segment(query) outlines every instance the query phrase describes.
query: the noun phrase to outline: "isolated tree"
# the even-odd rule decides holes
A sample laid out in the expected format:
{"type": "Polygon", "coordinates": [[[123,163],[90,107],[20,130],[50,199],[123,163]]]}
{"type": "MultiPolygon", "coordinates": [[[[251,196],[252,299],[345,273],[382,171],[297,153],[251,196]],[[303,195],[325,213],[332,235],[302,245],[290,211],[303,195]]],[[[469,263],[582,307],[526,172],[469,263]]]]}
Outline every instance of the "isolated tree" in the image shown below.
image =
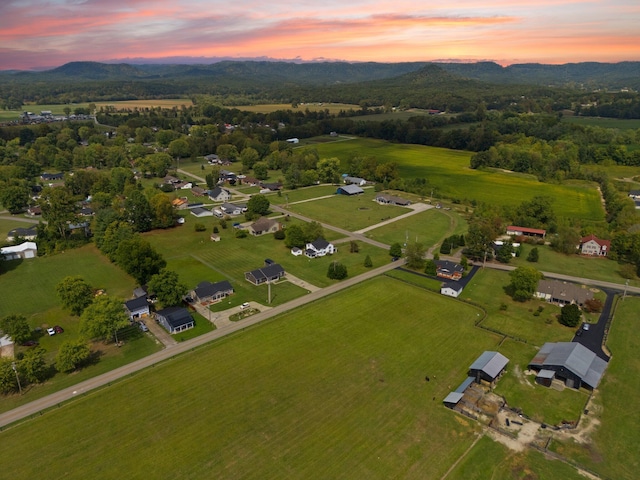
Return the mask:
{"type": "Polygon", "coordinates": [[[188,142],[183,138],[179,138],[170,142],[168,148],[168,154],[177,159],[178,163],[180,158],[182,158],[190,156],[190,147],[188,142]]]}
{"type": "Polygon", "coordinates": [[[535,292],[539,281],[544,277],[539,271],[532,267],[524,267],[519,267],[509,273],[511,280],[510,288],[512,292],[513,299],[517,301],[525,301],[530,299],[535,292]]]}
{"type": "Polygon", "coordinates": [[[529,262],[534,263],[538,262],[539,258],[539,252],[537,247],[533,247],[530,251],[526,259],[529,262]]]}
{"type": "Polygon", "coordinates": [[[512,258],[512,254],[514,250],[511,242],[505,242],[502,246],[498,251],[496,255],[497,260],[502,263],[509,263],[512,258]]]}
{"type": "Polygon", "coordinates": [[[324,230],[321,224],[315,221],[314,221],[303,224],[302,230],[303,228],[305,242],[311,242],[319,238],[324,238],[324,230]]]}
{"type": "Polygon", "coordinates": [[[364,267],[367,268],[371,268],[373,265],[372,260],[370,256],[371,255],[367,255],[364,262],[364,267]]]}
{"type": "Polygon", "coordinates": [[[341,280],[347,277],[347,267],[341,263],[333,260],[329,266],[327,274],[328,278],[337,280],[341,280]]]}
{"type": "Polygon", "coordinates": [[[359,245],[357,241],[351,240],[350,243],[350,253],[358,253],[359,251],[359,245]]]}
{"type": "Polygon", "coordinates": [[[428,275],[434,276],[437,275],[437,265],[434,260],[430,259],[427,259],[425,263],[425,268],[424,273],[428,275]]]}
{"type": "Polygon", "coordinates": [[[31,348],[26,351],[19,363],[19,370],[22,377],[29,383],[38,383],[44,381],[47,377],[49,372],[49,368],[46,362],[46,351],[40,347],[35,348],[31,348]]]}
{"type": "Polygon", "coordinates": [[[152,196],[149,202],[153,216],[152,226],[155,228],[167,228],[172,227],[175,223],[175,211],[168,196],[161,193],[155,194],[157,195],[152,196]]]}
{"type": "Polygon", "coordinates": [[[77,221],[76,212],[76,201],[70,191],[64,187],[57,187],[55,188],[45,188],[42,192],[40,202],[43,219],[47,221],[47,231],[52,234],[55,238],[66,238],[69,232],[68,224],[77,221]]]}
{"type": "Polygon", "coordinates": [[[184,284],[179,281],[179,277],[177,273],[171,270],[166,269],[162,269],[159,273],[151,277],[150,281],[148,283],[149,290],[155,293],[159,302],[163,307],[176,306],[182,304],[182,299],[189,289],[184,284]]]}
{"type": "Polygon", "coordinates": [[[399,243],[393,243],[390,247],[389,251],[389,255],[392,257],[398,258],[402,257],[403,254],[402,249],[402,245],[399,243]]]}
{"type": "Polygon", "coordinates": [[[142,285],[148,282],[150,278],[166,266],[166,262],[160,254],[153,248],[149,242],[138,236],[135,236],[121,242],[115,254],[116,263],[126,272],[133,277],[142,285]]]}
{"type": "Polygon", "coordinates": [[[0,320],[0,330],[10,337],[15,343],[23,343],[31,338],[31,329],[25,316],[21,315],[8,315],[0,320]]]}
{"type": "Polygon", "coordinates": [[[301,248],[305,246],[306,242],[305,241],[304,233],[300,225],[295,224],[288,226],[285,230],[285,246],[289,248],[297,247],[301,248]]]}
{"type": "Polygon", "coordinates": [[[561,308],[560,319],[559,318],[560,323],[569,327],[573,327],[577,326],[580,322],[581,316],[581,312],[579,307],[575,304],[567,304],[561,308]]]}
{"type": "Polygon", "coordinates": [[[205,179],[207,187],[210,190],[214,188],[217,182],[217,178],[214,178],[214,177],[213,173],[209,173],[205,175],[205,179]]]}
{"type": "Polygon", "coordinates": [[[408,243],[405,249],[406,264],[409,268],[417,270],[422,270],[425,265],[425,261],[424,257],[425,251],[423,244],[416,242],[411,242],[413,243],[408,243]]]}
{"type": "Polygon", "coordinates": [[[20,213],[28,204],[29,200],[29,189],[27,185],[14,185],[10,186],[3,186],[0,190],[0,203],[12,214],[20,213]]]}
{"type": "Polygon", "coordinates": [[[116,297],[103,295],[95,298],[92,304],[85,309],[80,319],[80,332],[86,338],[90,339],[99,338],[108,341],[116,336],[118,330],[129,325],[129,319],[123,307],[123,301],[116,297]]]}
{"type": "Polygon", "coordinates": [[[604,306],[602,301],[601,300],[596,298],[591,298],[593,299],[589,299],[584,302],[584,310],[589,313],[598,313],[602,312],[604,306]]]}
{"type": "Polygon", "coordinates": [[[266,196],[261,194],[256,194],[251,197],[247,203],[247,214],[253,215],[253,217],[265,215],[269,213],[270,203],[266,196]]]}
{"type": "Polygon", "coordinates": [[[69,340],[62,343],[57,353],[55,365],[57,370],[64,373],[70,373],[87,362],[90,357],[91,353],[89,345],[82,339],[77,339],[75,340],[69,340]]]}
{"type": "Polygon", "coordinates": [[[56,293],[65,309],[66,308],[74,315],[78,316],[93,302],[93,289],[81,276],[66,276],[56,286],[56,293]]]}
{"type": "Polygon", "coordinates": [[[259,161],[261,162],[257,162],[253,165],[253,169],[254,175],[258,180],[265,180],[267,179],[269,174],[268,171],[268,164],[263,161],[259,161]]]}

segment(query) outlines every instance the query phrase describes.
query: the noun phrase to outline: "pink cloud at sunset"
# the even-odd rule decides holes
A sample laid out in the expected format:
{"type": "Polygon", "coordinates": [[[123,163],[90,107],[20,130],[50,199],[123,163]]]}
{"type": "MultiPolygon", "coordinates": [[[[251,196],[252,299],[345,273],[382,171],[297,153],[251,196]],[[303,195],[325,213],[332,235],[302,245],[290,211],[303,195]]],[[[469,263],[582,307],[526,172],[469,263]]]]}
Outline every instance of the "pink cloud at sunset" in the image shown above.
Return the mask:
{"type": "Polygon", "coordinates": [[[304,2],[276,1],[268,3],[251,1],[234,3],[215,0],[5,0],[0,5],[0,69],[24,69],[50,67],[77,60],[110,61],[129,58],[198,57],[265,58],[310,60],[320,58],[351,61],[421,61],[437,59],[493,60],[503,64],[522,62],[560,63],[587,61],[611,62],[640,59],[640,5],[634,0],[562,0],[552,1],[460,0],[451,5],[429,1],[418,3],[404,0],[304,2]]]}

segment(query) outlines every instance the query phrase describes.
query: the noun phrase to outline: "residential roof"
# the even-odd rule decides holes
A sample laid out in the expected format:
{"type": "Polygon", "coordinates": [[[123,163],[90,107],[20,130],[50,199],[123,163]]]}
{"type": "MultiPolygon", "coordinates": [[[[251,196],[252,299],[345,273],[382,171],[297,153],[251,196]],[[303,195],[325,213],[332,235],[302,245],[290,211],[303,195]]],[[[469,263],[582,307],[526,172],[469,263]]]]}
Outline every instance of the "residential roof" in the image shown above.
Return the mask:
{"type": "Polygon", "coordinates": [[[456,272],[463,273],[465,269],[461,265],[451,261],[447,260],[437,260],[436,262],[437,270],[443,272],[452,273],[456,272]]]}
{"type": "Polygon", "coordinates": [[[185,308],[181,307],[168,307],[157,312],[157,314],[165,318],[168,324],[174,329],[178,328],[189,323],[193,322],[193,319],[189,313],[185,308]]]}
{"type": "Polygon", "coordinates": [[[376,200],[381,199],[388,203],[394,203],[400,205],[409,205],[411,204],[410,200],[400,197],[387,194],[379,194],[376,196],[376,200]]]}
{"type": "Polygon", "coordinates": [[[131,312],[137,310],[146,306],[148,306],[147,296],[145,295],[144,295],[139,297],[129,300],[125,302],[125,307],[131,312]]]}
{"type": "Polygon", "coordinates": [[[463,290],[463,285],[458,282],[445,282],[444,284],[443,282],[441,289],[444,289],[448,288],[453,290],[459,293],[463,290]]]}
{"type": "Polygon", "coordinates": [[[212,211],[207,209],[203,207],[195,207],[190,210],[191,213],[196,216],[207,215],[212,214],[212,211]]]}
{"type": "Polygon", "coordinates": [[[282,266],[278,264],[271,264],[271,265],[259,268],[250,272],[249,272],[256,280],[261,279],[265,279],[272,278],[279,275],[285,271],[282,266]]]}
{"type": "Polygon", "coordinates": [[[26,228],[20,227],[14,229],[8,232],[8,236],[13,237],[26,237],[33,236],[37,235],[37,225],[34,225],[34,226],[26,228]]]}
{"type": "Polygon", "coordinates": [[[599,357],[593,352],[581,344],[574,342],[548,342],[543,345],[530,363],[530,365],[544,369],[550,369],[547,367],[554,367],[565,368],[583,380],[581,381],[593,388],[597,387],[607,366],[607,362],[599,357]]]}
{"type": "Polygon", "coordinates": [[[319,237],[317,239],[309,243],[317,250],[322,250],[327,248],[330,244],[328,241],[323,238],[319,237]]]}
{"type": "Polygon", "coordinates": [[[219,282],[213,283],[206,281],[201,282],[194,290],[195,293],[198,298],[203,298],[216,295],[221,292],[233,291],[233,288],[228,280],[224,280],[219,282]]]}
{"type": "Polygon", "coordinates": [[[595,242],[602,247],[606,246],[608,251],[610,247],[611,242],[608,240],[599,239],[599,238],[592,234],[585,237],[581,238],[581,245],[588,242],[593,241],[595,242]]]}
{"type": "Polygon", "coordinates": [[[576,284],[557,280],[548,280],[544,279],[539,281],[536,292],[551,296],[552,299],[562,300],[569,302],[575,302],[582,305],[586,300],[593,298],[593,292],[585,288],[582,288],[576,284]]]}
{"type": "Polygon", "coordinates": [[[23,252],[27,250],[37,250],[37,244],[34,242],[24,242],[18,245],[5,247],[0,248],[0,254],[6,254],[23,252]]]}
{"type": "Polygon", "coordinates": [[[268,230],[278,223],[277,221],[266,217],[261,217],[253,223],[250,227],[252,229],[259,232],[268,230]]]}
{"type": "Polygon", "coordinates": [[[350,195],[355,194],[360,194],[364,192],[364,190],[356,185],[352,184],[347,184],[349,185],[345,185],[338,188],[338,191],[342,191],[350,195]]]}
{"type": "Polygon", "coordinates": [[[350,183],[359,184],[364,183],[367,181],[363,178],[359,177],[346,176],[345,178],[344,176],[344,182],[346,183],[350,183]]]}
{"type": "Polygon", "coordinates": [[[470,367],[470,370],[478,370],[484,372],[492,378],[497,377],[504,368],[505,368],[509,361],[505,356],[498,352],[492,351],[484,351],[470,367]]]}
{"type": "Polygon", "coordinates": [[[217,186],[208,192],[209,197],[214,197],[214,198],[219,196],[223,193],[225,193],[230,196],[230,192],[227,190],[218,186],[217,186]]]}

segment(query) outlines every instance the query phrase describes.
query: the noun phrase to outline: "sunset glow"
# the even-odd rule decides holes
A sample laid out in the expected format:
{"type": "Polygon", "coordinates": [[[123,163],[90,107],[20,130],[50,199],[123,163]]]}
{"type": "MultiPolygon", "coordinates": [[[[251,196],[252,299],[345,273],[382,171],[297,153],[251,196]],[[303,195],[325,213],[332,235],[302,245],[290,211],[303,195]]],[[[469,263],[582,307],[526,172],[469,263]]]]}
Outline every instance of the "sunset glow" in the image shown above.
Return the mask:
{"type": "Polygon", "coordinates": [[[274,2],[199,0],[5,0],[0,5],[0,69],[24,69],[54,67],[70,61],[136,61],[167,58],[172,62],[210,63],[213,58],[253,58],[397,62],[403,61],[454,60],[474,61],[491,60],[504,64],[529,62],[560,63],[587,61],[611,62],[640,60],[640,3],[635,0],[511,0],[460,0],[456,2],[418,2],[405,0],[297,2],[283,1],[274,2]]]}

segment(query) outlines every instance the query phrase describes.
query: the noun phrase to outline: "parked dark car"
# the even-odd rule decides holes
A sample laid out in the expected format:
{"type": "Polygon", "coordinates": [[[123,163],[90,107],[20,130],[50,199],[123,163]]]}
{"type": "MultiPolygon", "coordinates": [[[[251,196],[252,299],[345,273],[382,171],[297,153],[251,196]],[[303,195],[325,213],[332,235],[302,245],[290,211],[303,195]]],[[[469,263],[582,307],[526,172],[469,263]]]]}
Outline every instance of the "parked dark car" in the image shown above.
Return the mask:
{"type": "Polygon", "coordinates": [[[64,332],[64,330],[61,326],[57,325],[53,327],[53,328],[56,334],[60,334],[64,332]]]}

